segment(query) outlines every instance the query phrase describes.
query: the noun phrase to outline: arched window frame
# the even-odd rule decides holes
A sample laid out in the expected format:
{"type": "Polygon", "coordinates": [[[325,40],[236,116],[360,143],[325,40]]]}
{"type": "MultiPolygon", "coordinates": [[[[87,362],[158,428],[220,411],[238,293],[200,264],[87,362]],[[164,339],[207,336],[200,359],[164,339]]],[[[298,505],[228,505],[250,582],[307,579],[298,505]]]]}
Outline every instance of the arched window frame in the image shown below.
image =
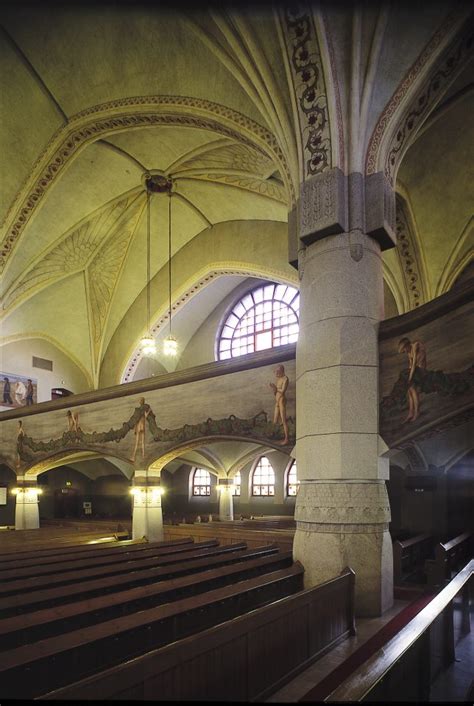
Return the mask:
{"type": "Polygon", "coordinates": [[[296,461],[293,460],[288,466],[285,476],[285,496],[288,498],[295,498],[298,492],[300,482],[297,478],[297,466],[296,461]]]}
{"type": "Polygon", "coordinates": [[[250,493],[252,497],[275,497],[275,485],[276,481],[275,472],[271,463],[266,455],[262,455],[255,462],[250,475],[250,493]],[[260,482],[256,482],[256,476],[260,478],[260,482]]]}
{"type": "Polygon", "coordinates": [[[234,483],[232,487],[232,495],[236,497],[240,497],[241,493],[241,472],[239,471],[238,470],[236,474],[234,474],[233,479],[234,483]]]}
{"type": "Polygon", "coordinates": [[[206,469],[198,467],[194,467],[192,470],[191,493],[192,497],[209,497],[211,494],[211,477],[209,471],[206,469]],[[209,482],[203,482],[197,483],[196,480],[205,481],[209,482]]]}
{"type": "Polygon", "coordinates": [[[297,341],[299,330],[299,291],[291,285],[269,282],[250,290],[242,296],[238,300],[227,313],[220,328],[216,341],[216,360],[231,359],[245,354],[276,347],[297,341]],[[271,345],[263,345],[266,340],[271,345]]]}

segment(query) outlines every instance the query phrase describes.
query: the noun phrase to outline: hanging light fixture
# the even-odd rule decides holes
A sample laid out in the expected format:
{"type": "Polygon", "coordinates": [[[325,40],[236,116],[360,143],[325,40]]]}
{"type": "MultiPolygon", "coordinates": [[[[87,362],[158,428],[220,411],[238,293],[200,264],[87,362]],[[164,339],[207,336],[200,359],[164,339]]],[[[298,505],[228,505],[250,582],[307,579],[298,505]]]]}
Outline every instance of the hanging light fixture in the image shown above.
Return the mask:
{"type": "Polygon", "coordinates": [[[172,225],[171,212],[172,182],[171,178],[158,170],[144,174],[144,181],[147,192],[147,334],[141,339],[141,349],[144,355],[154,355],[156,352],[155,342],[150,330],[150,199],[152,193],[165,193],[169,196],[168,213],[168,296],[169,334],[165,339],[163,351],[166,356],[175,356],[177,353],[177,340],[172,334],[172,307],[171,300],[172,290],[171,267],[172,241],[172,225]]]}
{"type": "Polygon", "coordinates": [[[147,189],[147,281],[146,288],[147,310],[146,328],[147,332],[141,339],[140,348],[144,356],[153,356],[156,352],[155,342],[150,329],[150,190],[148,186],[148,181],[145,181],[147,189]]]}
{"type": "Polygon", "coordinates": [[[169,198],[168,209],[168,278],[169,300],[168,298],[169,306],[169,333],[167,337],[164,341],[163,351],[166,356],[177,356],[177,340],[172,334],[172,310],[171,297],[172,291],[171,268],[172,244],[171,240],[172,236],[171,207],[171,199],[172,195],[171,186],[171,182],[168,194],[169,198]]]}

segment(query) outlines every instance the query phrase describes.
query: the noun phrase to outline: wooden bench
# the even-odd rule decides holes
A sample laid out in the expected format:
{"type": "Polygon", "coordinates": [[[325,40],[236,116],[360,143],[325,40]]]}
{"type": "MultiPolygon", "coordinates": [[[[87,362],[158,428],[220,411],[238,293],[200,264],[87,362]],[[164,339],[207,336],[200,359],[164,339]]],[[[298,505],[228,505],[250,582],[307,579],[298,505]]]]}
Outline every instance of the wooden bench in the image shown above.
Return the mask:
{"type": "Polygon", "coordinates": [[[99,556],[80,556],[52,563],[36,564],[24,567],[20,561],[19,566],[3,569],[0,565],[0,582],[5,582],[16,579],[70,571],[89,567],[104,566],[118,563],[131,570],[133,562],[150,557],[181,553],[189,550],[191,546],[195,549],[204,549],[218,546],[218,542],[215,538],[198,543],[187,544],[189,543],[179,544],[167,543],[165,547],[156,542],[139,547],[140,551],[134,553],[129,551],[123,556],[117,555],[115,551],[113,555],[99,556]]]}
{"type": "Polygon", "coordinates": [[[92,542],[96,542],[101,544],[114,543],[117,541],[115,534],[108,534],[105,538],[103,533],[93,532],[86,532],[69,531],[66,535],[61,531],[48,532],[48,537],[44,533],[39,537],[33,533],[39,533],[42,530],[18,530],[18,531],[1,534],[0,541],[1,555],[14,554],[18,551],[31,551],[34,549],[44,549],[50,547],[61,547],[70,545],[85,544],[92,542]],[[24,550],[26,546],[29,550],[24,550]]]}
{"type": "Polygon", "coordinates": [[[290,567],[198,595],[107,621],[3,652],[0,662],[0,684],[3,698],[30,699],[101,670],[188,636],[301,590],[303,583],[303,567],[297,562],[290,567]]]}
{"type": "Polygon", "coordinates": [[[62,586],[27,592],[18,592],[14,594],[0,599],[0,618],[8,617],[49,607],[58,606],[80,599],[86,599],[115,592],[123,589],[192,574],[203,570],[215,568],[275,554],[279,551],[277,545],[268,545],[257,549],[237,549],[215,556],[201,558],[151,569],[135,570],[122,574],[94,579],[88,578],[79,582],[62,586]]]}
{"type": "Polygon", "coordinates": [[[425,560],[433,556],[433,550],[434,540],[433,536],[427,533],[423,533],[402,541],[396,539],[393,543],[393,566],[394,582],[397,586],[402,583],[422,569],[424,565],[425,560]]]}
{"type": "Polygon", "coordinates": [[[81,701],[96,700],[124,701],[219,702],[261,702],[267,700],[270,695],[342,641],[354,633],[354,572],[346,569],[341,575],[315,587],[304,590],[246,614],[173,643],[69,685],[41,696],[41,700],[81,701]]]}
{"type": "Polygon", "coordinates": [[[10,568],[31,566],[52,564],[69,560],[113,556],[126,556],[147,549],[159,547],[169,547],[193,544],[192,537],[186,539],[151,543],[144,539],[120,541],[113,544],[107,543],[99,546],[95,545],[83,545],[67,547],[62,549],[48,550],[19,553],[13,557],[0,557],[2,571],[10,568]]]}
{"type": "MultiPolygon", "coordinates": [[[[140,559],[133,562],[118,562],[92,567],[82,568],[75,571],[71,570],[66,572],[59,571],[58,573],[31,577],[8,581],[0,582],[0,596],[14,595],[18,592],[32,591],[45,586],[56,586],[70,584],[93,577],[117,575],[146,568],[165,566],[201,558],[230,553],[246,547],[245,542],[222,547],[212,544],[207,548],[194,548],[187,551],[165,555],[157,554],[146,559],[140,559]]],[[[195,547],[199,545],[190,545],[195,547]]]]}
{"type": "Polygon", "coordinates": [[[473,536],[470,532],[465,532],[445,543],[438,543],[435,547],[433,560],[427,560],[425,563],[425,569],[428,585],[432,587],[443,585],[447,580],[451,580],[453,574],[459,571],[473,556],[473,536]]]}
{"type": "Polygon", "coordinates": [[[248,560],[241,563],[176,578],[118,591],[114,593],[84,600],[77,600],[64,606],[56,606],[0,620],[0,650],[6,650],[101,622],[106,621],[179,599],[193,596],[240,581],[288,567],[292,565],[292,552],[287,552],[248,560]]]}

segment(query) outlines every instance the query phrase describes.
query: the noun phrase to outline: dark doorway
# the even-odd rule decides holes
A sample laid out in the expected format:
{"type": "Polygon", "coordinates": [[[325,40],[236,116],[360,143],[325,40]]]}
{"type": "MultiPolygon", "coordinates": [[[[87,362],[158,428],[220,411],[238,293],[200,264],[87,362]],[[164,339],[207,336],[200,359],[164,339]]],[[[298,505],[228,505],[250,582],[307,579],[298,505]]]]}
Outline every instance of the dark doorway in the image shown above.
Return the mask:
{"type": "Polygon", "coordinates": [[[63,488],[55,490],[54,498],[54,517],[58,519],[73,518],[78,518],[80,515],[80,498],[77,489],[71,488],[63,488]]]}

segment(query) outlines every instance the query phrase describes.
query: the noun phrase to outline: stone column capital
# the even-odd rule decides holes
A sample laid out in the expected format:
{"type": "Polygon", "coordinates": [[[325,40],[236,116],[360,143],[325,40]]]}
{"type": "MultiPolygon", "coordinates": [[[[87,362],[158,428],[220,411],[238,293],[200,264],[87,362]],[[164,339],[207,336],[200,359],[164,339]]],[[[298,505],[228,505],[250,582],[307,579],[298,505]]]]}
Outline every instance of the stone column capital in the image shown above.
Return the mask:
{"type": "Polygon", "coordinates": [[[356,172],[347,175],[335,166],[301,183],[300,195],[295,215],[292,211],[289,221],[289,260],[294,265],[299,240],[308,245],[325,237],[353,231],[357,231],[367,234],[378,242],[382,250],[396,246],[395,223],[395,194],[389,182],[382,172],[368,175],[356,172]],[[297,243],[293,242],[297,233],[297,243]]]}

